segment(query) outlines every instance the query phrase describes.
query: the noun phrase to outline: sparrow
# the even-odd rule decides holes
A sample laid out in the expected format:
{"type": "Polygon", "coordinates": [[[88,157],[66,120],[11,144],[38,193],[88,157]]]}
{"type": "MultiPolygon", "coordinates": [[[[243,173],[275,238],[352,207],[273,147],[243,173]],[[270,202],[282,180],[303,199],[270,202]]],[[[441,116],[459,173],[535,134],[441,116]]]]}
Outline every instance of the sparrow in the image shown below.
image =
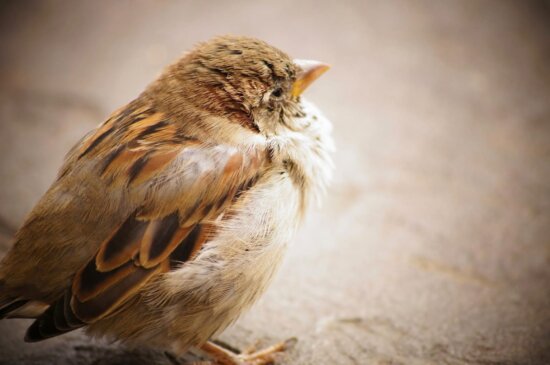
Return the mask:
{"type": "Polygon", "coordinates": [[[261,364],[273,361],[274,353],[285,350],[285,342],[255,353],[236,355],[208,341],[231,324],[262,295],[273,277],[295,231],[311,203],[322,197],[331,178],[333,142],[330,123],[316,107],[301,97],[302,92],[330,66],[316,61],[293,60],[285,53],[258,39],[236,36],[221,36],[200,44],[169,67],[135,99],[115,112],[104,122],[81,139],[68,153],[54,183],[38,202],[15,235],[13,246],[0,263],[0,318],[35,318],[24,338],[29,342],[41,341],[83,327],[90,336],[108,338],[132,346],[152,347],[179,354],[199,347],[220,364],[261,364]]]}

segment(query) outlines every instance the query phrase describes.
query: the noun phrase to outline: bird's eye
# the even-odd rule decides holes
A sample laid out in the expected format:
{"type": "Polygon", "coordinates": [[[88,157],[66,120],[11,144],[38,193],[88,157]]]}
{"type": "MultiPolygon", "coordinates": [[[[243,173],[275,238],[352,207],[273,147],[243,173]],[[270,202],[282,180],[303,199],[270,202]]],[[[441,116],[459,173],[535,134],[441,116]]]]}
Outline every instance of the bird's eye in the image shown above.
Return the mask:
{"type": "Polygon", "coordinates": [[[272,97],[279,98],[282,96],[283,92],[282,88],[276,88],[271,94],[272,97]]]}

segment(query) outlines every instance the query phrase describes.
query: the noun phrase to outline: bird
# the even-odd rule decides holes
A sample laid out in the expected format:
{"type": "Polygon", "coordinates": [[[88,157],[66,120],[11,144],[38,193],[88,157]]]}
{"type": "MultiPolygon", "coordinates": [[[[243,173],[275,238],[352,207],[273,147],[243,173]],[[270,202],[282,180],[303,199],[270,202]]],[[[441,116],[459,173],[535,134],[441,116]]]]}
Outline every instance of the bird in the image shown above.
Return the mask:
{"type": "Polygon", "coordinates": [[[133,100],[118,110],[86,135],[68,152],[55,180],[30,213],[14,237],[12,246],[0,263],[0,318],[34,318],[26,333],[25,342],[37,342],[81,328],[92,337],[103,337],[131,346],[154,347],[177,355],[199,348],[216,363],[225,365],[270,363],[288,347],[288,341],[257,352],[236,354],[210,340],[229,326],[265,292],[308,209],[322,200],[334,174],[332,124],[314,104],[301,95],[330,65],[317,61],[293,59],[282,51],[259,39],[225,34],[200,43],[168,67],[133,100]]]}

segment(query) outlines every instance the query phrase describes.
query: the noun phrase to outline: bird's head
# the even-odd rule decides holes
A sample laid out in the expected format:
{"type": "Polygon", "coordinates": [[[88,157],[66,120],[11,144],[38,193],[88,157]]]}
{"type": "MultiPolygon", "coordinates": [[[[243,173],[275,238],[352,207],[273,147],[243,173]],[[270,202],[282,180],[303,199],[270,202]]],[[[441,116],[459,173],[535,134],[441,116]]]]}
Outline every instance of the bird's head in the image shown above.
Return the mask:
{"type": "Polygon", "coordinates": [[[293,60],[284,52],[258,39],[236,36],[222,36],[200,44],[183,58],[169,68],[156,84],[158,93],[159,88],[163,90],[165,99],[173,99],[188,103],[196,108],[220,117],[224,117],[247,128],[267,136],[277,134],[278,129],[292,123],[292,118],[300,113],[300,95],[313,81],[328,69],[328,65],[315,61],[293,60]]]}

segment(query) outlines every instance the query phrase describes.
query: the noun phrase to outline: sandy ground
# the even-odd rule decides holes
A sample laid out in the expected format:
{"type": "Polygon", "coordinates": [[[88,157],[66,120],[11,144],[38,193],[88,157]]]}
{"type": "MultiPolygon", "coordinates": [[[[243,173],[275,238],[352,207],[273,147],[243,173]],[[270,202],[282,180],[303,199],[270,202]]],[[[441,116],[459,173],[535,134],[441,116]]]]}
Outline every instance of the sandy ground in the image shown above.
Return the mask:
{"type": "MultiPolygon", "coordinates": [[[[104,119],[113,110],[135,97],[166,65],[198,41],[223,33],[254,35],[268,41],[299,58],[317,58],[334,66],[307,94],[334,121],[337,145],[335,181],[322,208],[314,211],[296,239],[279,276],[263,300],[220,338],[242,349],[257,340],[266,345],[295,335],[299,341],[282,364],[452,364],[550,364],[550,66],[550,9],[547,3],[531,1],[416,1],[297,2],[284,0],[266,2],[116,1],[1,1],[0,42],[0,253],[8,249],[12,233],[52,181],[66,151],[78,138],[104,119]]],[[[145,350],[130,350],[88,338],[79,331],[39,344],[25,344],[22,339],[28,320],[0,321],[0,364],[169,364],[163,354],[145,350]]]]}

